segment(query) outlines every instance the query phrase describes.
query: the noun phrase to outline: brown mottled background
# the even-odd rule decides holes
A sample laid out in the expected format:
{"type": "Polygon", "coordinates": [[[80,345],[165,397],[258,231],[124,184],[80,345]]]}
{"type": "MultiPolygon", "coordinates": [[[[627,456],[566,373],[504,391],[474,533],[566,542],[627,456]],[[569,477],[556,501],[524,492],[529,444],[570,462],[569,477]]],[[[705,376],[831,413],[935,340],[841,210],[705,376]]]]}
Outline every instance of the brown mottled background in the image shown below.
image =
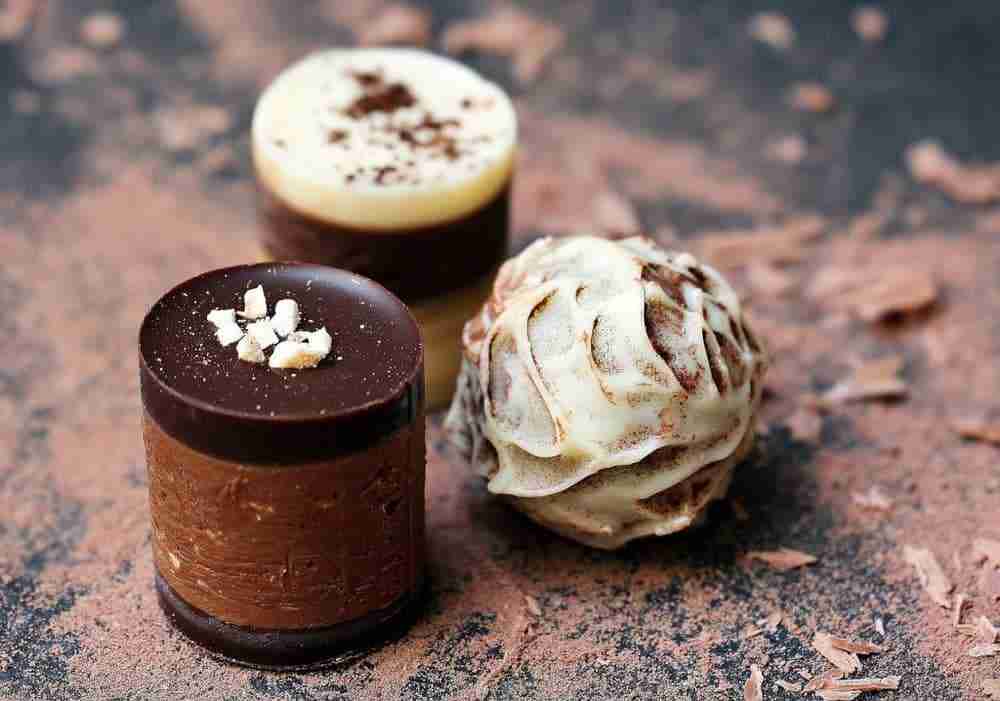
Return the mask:
{"type": "MultiPolygon", "coordinates": [[[[194,273],[251,258],[255,230],[247,133],[255,96],[284,65],[312,49],[352,42],[386,11],[382,2],[245,0],[6,1],[0,10],[0,375],[0,696],[13,698],[150,699],[740,699],[751,662],[764,668],[766,699],[795,698],[772,683],[829,668],[808,645],[817,629],[877,641],[875,618],[884,620],[887,651],[864,660],[869,675],[903,674],[901,689],[862,698],[975,700],[986,678],[1000,677],[998,657],[971,659],[947,612],[930,602],[901,556],[903,544],[929,547],[972,606],[965,615],[1000,618],[990,573],[967,557],[973,537],[1000,538],[1000,447],[959,437],[950,424],[960,416],[998,418],[1000,379],[1000,174],[930,161],[930,175],[903,156],[913,143],[932,138],[966,165],[999,160],[1000,4],[886,2],[887,34],[863,40],[852,26],[852,2],[719,0],[518,2],[541,24],[513,57],[503,45],[467,49],[462,57],[513,91],[522,114],[524,148],[516,197],[516,249],[541,233],[564,234],[592,226],[622,233],[642,227],[671,245],[707,252],[743,290],[774,356],[758,449],[704,529],[607,553],[587,550],[542,531],[486,496],[483,485],[441,444],[440,415],[431,419],[428,499],[432,591],[425,615],[406,637],[339,670],[318,674],[269,674],[222,665],[205,657],[166,625],[153,596],[135,353],[136,328],[146,308],[167,288],[194,273]],[[819,413],[811,403],[868,358],[899,356],[902,398],[838,403],[819,413]],[[779,546],[812,552],[819,563],[786,573],[744,561],[741,554],[779,546]],[[859,269],[872,274],[852,296],[814,281],[843,279],[859,269]],[[779,629],[745,640],[747,627],[779,609],[785,618],[779,629]],[[892,502],[888,510],[864,508],[851,496],[875,486],[892,502]],[[728,256],[718,237],[749,233],[763,242],[728,256]],[[866,314],[864,301],[902,295],[885,314],[866,314]],[[933,300],[912,304],[911,288],[930,279],[933,300]],[[875,283],[888,268],[902,277],[889,293],[875,283]],[[789,25],[756,17],[763,10],[779,10],[789,25]]],[[[490,16],[491,2],[436,0],[414,6],[431,14],[431,47],[458,21],[490,16]]]]}

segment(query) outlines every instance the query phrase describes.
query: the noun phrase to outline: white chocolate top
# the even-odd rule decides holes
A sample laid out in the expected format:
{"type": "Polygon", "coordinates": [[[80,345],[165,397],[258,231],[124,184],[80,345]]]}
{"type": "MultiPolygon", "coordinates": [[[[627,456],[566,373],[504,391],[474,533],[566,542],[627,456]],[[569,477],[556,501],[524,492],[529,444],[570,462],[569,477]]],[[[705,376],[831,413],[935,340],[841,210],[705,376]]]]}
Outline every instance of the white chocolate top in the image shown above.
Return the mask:
{"type": "Polygon", "coordinates": [[[324,51],[310,56],[286,69],[265,91],[257,104],[252,125],[252,150],[259,181],[274,195],[297,212],[331,223],[376,232],[439,224],[468,215],[494,198],[509,182],[516,152],[517,124],[513,105],[502,89],[458,62],[423,51],[411,49],[352,49],[324,51]]]}
{"type": "Polygon", "coordinates": [[[592,515],[634,511],[636,500],[647,498],[680,482],[701,468],[731,456],[751,429],[766,359],[746,323],[737,294],[717,272],[685,253],[666,252],[644,237],[613,241],[590,236],[538,241],[500,269],[492,297],[478,318],[467,324],[464,341],[469,358],[475,360],[483,393],[483,434],[496,450],[497,464],[491,468],[489,491],[519,497],[551,497],[598,473],[616,476],[612,482],[590,482],[581,497],[592,515]],[[679,450],[663,460],[625,472],[610,469],[634,465],[667,446],[679,450]]]}

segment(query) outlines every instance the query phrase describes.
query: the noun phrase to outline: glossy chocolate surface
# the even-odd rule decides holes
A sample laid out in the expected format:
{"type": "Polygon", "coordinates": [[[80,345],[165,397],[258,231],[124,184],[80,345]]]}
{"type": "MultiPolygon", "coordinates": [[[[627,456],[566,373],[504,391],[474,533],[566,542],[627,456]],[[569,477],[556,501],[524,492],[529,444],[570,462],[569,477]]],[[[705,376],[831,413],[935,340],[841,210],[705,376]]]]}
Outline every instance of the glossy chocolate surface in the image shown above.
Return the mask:
{"type": "Polygon", "coordinates": [[[139,340],[142,397],[145,410],[168,434],[205,453],[230,459],[262,463],[288,463],[353,451],[412,421],[422,399],[422,346],[418,326],[404,305],[381,286],[355,274],[319,265],[271,263],[233,267],[205,273],[174,288],[152,307],[142,325],[139,340]],[[289,297],[298,301],[303,318],[298,328],[309,330],[325,326],[333,338],[333,351],[315,369],[279,370],[238,360],[234,346],[221,347],[206,316],[213,308],[243,308],[243,292],[259,284],[263,285],[271,314],[278,299],[289,297]]]}
{"type": "Polygon", "coordinates": [[[471,214],[455,220],[428,227],[376,232],[360,230],[317,219],[297,212],[258,184],[258,208],[262,231],[262,243],[267,254],[277,260],[304,260],[344,268],[374,279],[408,302],[418,300],[472,284],[495,268],[506,256],[509,226],[510,186],[505,187],[494,198],[471,214]]]}

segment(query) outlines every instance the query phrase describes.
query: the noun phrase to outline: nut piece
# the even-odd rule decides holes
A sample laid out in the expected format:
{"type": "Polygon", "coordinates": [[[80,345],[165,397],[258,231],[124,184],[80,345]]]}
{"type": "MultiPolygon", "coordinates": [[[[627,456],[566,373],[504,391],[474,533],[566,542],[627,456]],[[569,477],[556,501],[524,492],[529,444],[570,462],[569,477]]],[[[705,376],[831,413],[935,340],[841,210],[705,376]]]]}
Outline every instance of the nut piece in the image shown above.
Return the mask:
{"type": "Polygon", "coordinates": [[[272,327],[272,322],[265,318],[258,321],[253,322],[247,325],[247,334],[252,337],[260,349],[265,349],[279,342],[278,337],[272,327]]]}
{"type": "Polygon", "coordinates": [[[266,359],[262,349],[253,335],[247,334],[241,339],[237,345],[237,352],[239,359],[247,362],[260,364],[265,362],[266,359]]]}
{"type": "Polygon", "coordinates": [[[277,302],[275,306],[275,313],[271,320],[271,325],[278,336],[286,337],[295,331],[300,320],[300,313],[298,303],[291,299],[282,299],[277,302]]]}
{"type": "Polygon", "coordinates": [[[207,314],[207,320],[214,325],[218,330],[225,326],[238,323],[236,321],[235,310],[231,309],[216,309],[207,314]]]}
{"type": "Polygon", "coordinates": [[[244,310],[238,313],[242,318],[249,319],[258,319],[266,316],[267,312],[266,297],[262,285],[258,285],[257,287],[247,290],[244,295],[244,310]]]}
{"type": "Polygon", "coordinates": [[[709,502],[724,495],[734,466],[750,451],[766,362],[763,350],[745,320],[737,294],[716,270],[699,263],[691,254],[668,252],[642,236],[612,242],[595,236],[540,240],[501,267],[490,299],[463,330],[465,359],[446,425],[452,440],[488,480],[488,490],[503,496],[536,521],[568,537],[596,547],[616,548],[636,537],[667,534],[695,524],[709,502]]]}
{"type": "Polygon", "coordinates": [[[279,343],[275,348],[269,360],[269,368],[299,369],[315,367],[320,361],[328,355],[332,346],[332,339],[325,327],[313,332],[295,332],[295,340],[286,340],[279,343]]]}

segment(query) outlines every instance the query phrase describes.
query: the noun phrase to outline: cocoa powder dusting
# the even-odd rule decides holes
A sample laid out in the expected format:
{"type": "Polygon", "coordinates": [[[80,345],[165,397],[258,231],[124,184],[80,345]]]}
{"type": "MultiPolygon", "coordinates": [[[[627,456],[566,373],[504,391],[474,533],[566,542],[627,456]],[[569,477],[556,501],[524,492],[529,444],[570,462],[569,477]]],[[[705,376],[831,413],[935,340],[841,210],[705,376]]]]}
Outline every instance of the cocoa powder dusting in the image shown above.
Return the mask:
{"type": "MultiPolygon", "coordinates": [[[[604,554],[575,546],[513,514],[443,443],[438,417],[429,417],[427,491],[429,599],[415,626],[404,637],[333,671],[275,674],[217,663],[174,631],[158,609],[154,591],[134,346],[137,325],[153,300],[186,277],[256,256],[253,171],[244,141],[259,91],[289,62],[322,45],[360,38],[390,3],[328,0],[294,9],[271,0],[206,3],[181,0],[149,13],[116,6],[118,19],[87,20],[92,7],[19,1],[0,8],[0,41],[24,73],[11,79],[8,160],[16,177],[0,179],[0,326],[9,344],[0,389],[0,694],[6,698],[157,698],[172,699],[351,698],[642,699],[741,698],[756,664],[765,700],[806,687],[811,698],[867,698],[1000,699],[996,653],[983,617],[998,625],[1000,475],[993,435],[1000,339],[990,319],[998,299],[997,213],[982,207],[998,199],[995,155],[964,150],[989,140],[963,123],[961,100],[945,119],[926,114],[926,133],[896,129],[909,105],[945,85],[900,55],[893,58],[893,93],[873,111],[897,34],[958,49],[913,14],[895,10],[890,24],[832,7],[840,25],[820,59],[812,49],[817,26],[801,12],[748,37],[747,19],[728,24],[683,6],[621,13],[615,4],[523,2],[516,6],[546,26],[517,47],[517,17],[478,29],[461,50],[485,75],[519,92],[520,158],[514,184],[514,251],[541,234],[573,234],[602,220],[610,228],[650,230],[679,250],[711,251],[749,300],[749,312],[771,359],[761,421],[768,426],[730,488],[703,528],[604,554]],[[903,359],[889,375],[894,401],[834,401],[814,412],[808,402],[879,357],[903,359]],[[821,631],[834,639],[883,647],[850,676],[840,673],[811,643],[821,631]],[[741,553],[780,553],[786,546],[822,560],[783,571],[742,561],[741,553]],[[942,148],[904,152],[925,135],[961,152],[961,159],[942,148]],[[942,580],[921,555],[904,558],[904,545],[933,551],[942,580]],[[966,595],[959,627],[942,605],[966,595]],[[900,271],[890,287],[878,287],[870,271],[900,271]],[[468,52],[509,56],[514,71],[468,52]],[[819,90],[793,87],[806,76],[823,80],[819,90]],[[785,67],[763,72],[757,60],[779,61],[785,67]],[[781,99],[797,93],[801,114],[781,99]],[[888,115],[890,134],[872,113],[888,115]],[[765,72],[777,82],[760,92],[765,72]]],[[[429,45],[438,47],[444,28],[495,17],[507,5],[489,2],[458,17],[436,2],[429,45]]],[[[417,16],[382,19],[380,43],[425,31],[417,16]]],[[[406,102],[398,88],[368,104],[406,102]]]]}

